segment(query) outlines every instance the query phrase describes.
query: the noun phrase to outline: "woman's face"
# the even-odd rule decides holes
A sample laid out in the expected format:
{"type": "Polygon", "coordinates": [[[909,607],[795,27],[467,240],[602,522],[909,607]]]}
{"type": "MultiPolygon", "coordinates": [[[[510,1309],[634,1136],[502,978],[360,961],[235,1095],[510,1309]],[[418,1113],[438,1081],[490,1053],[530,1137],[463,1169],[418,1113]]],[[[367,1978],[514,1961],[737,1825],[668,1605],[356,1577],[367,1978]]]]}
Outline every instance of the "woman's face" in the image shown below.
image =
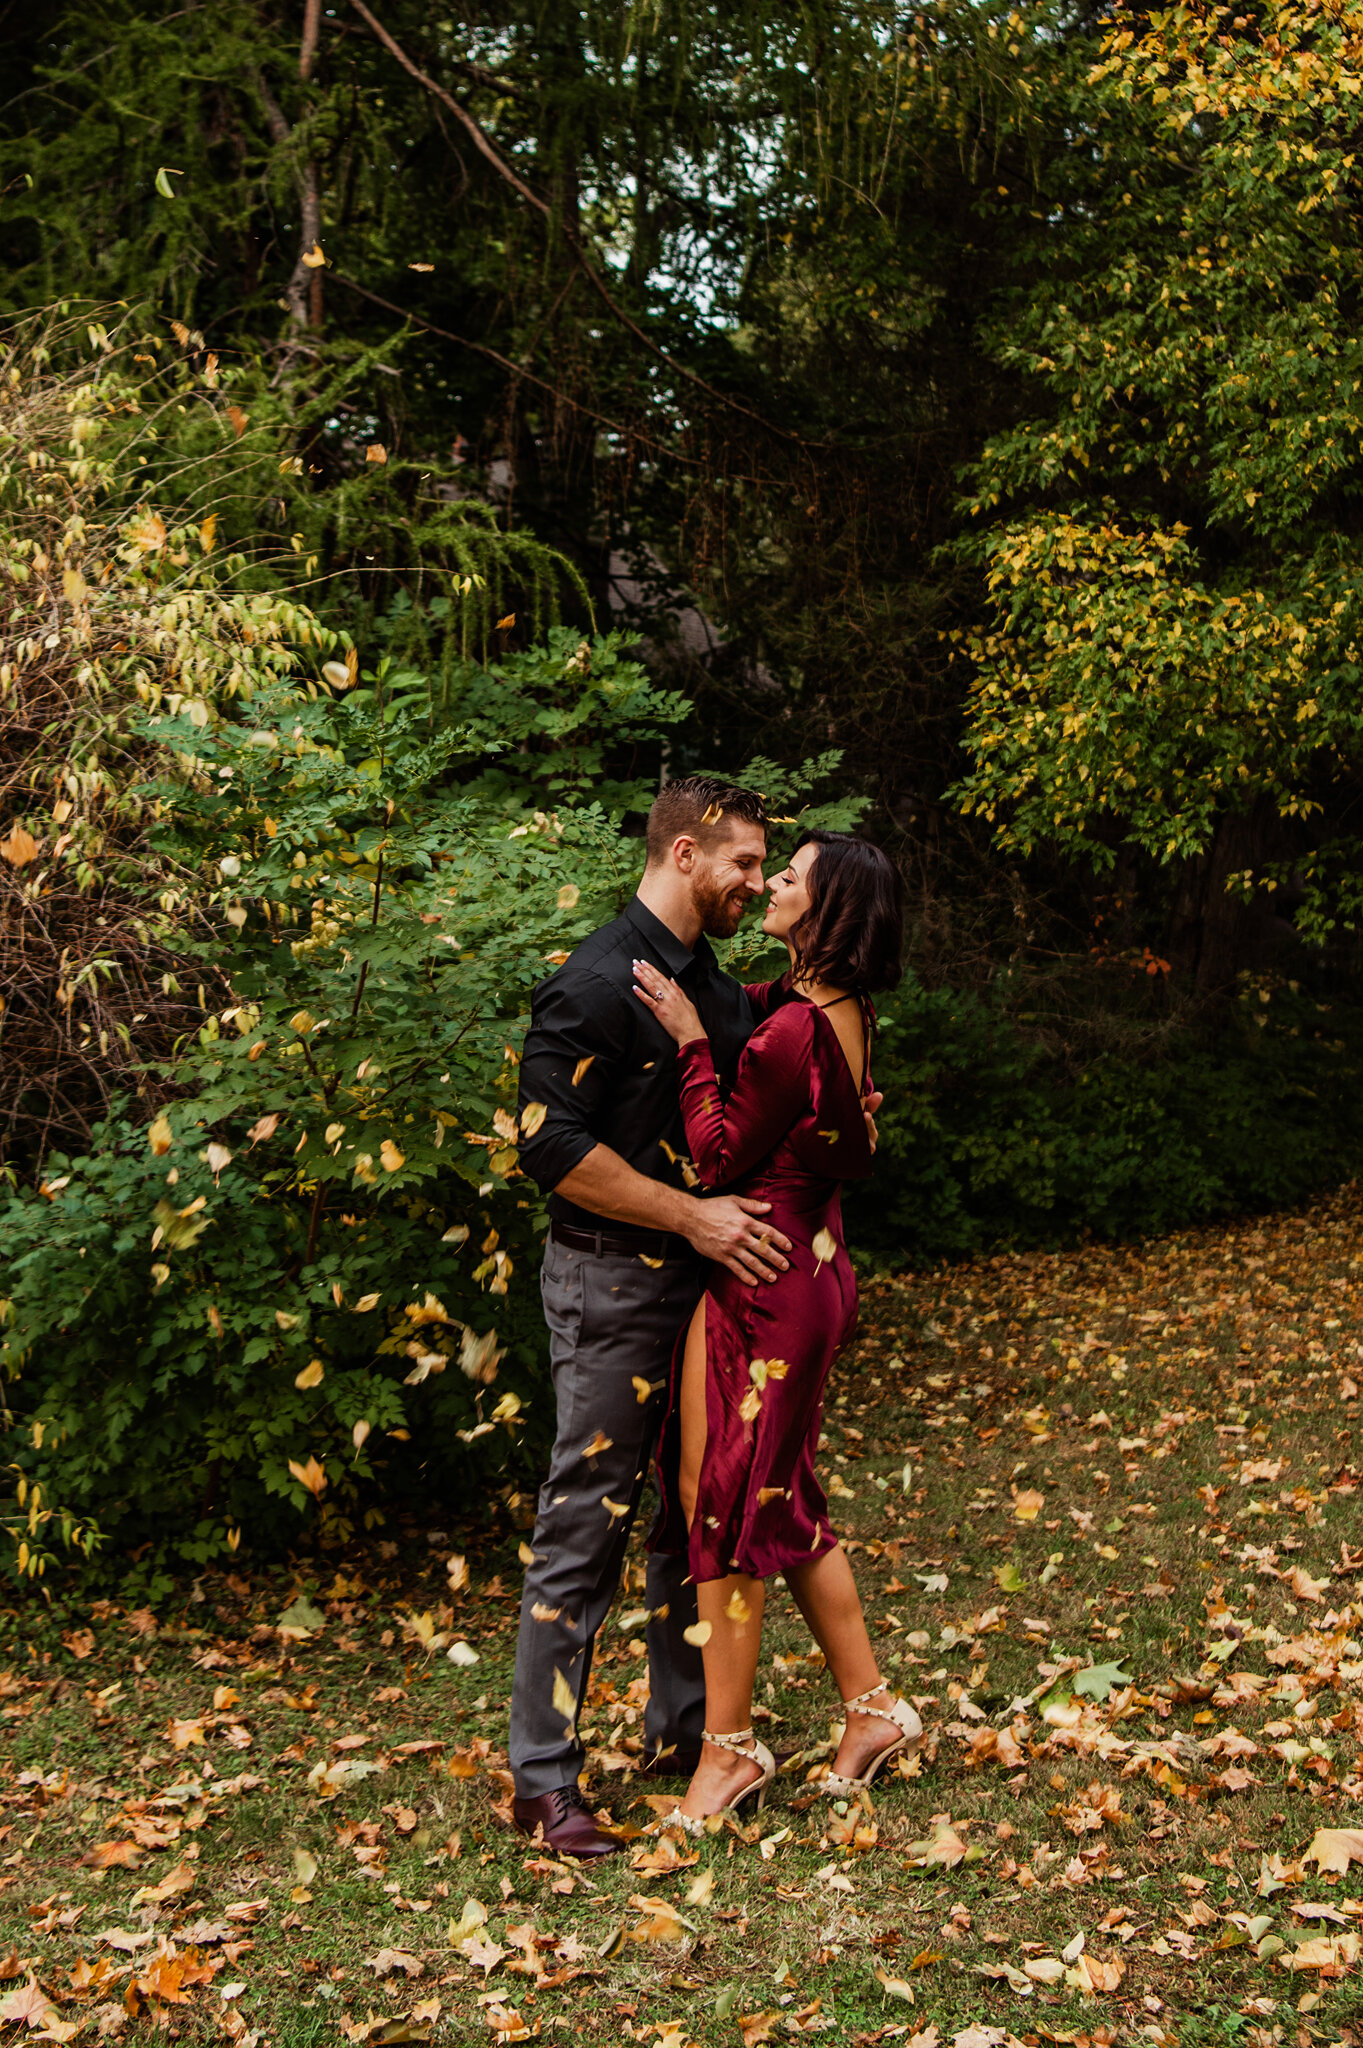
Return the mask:
{"type": "Polygon", "coordinates": [[[799,848],[789,863],[771,876],[768,883],[769,901],[763,920],[763,930],[774,937],[786,938],[799,919],[810,909],[812,901],[810,881],[818,850],[815,844],[807,844],[799,848]]]}

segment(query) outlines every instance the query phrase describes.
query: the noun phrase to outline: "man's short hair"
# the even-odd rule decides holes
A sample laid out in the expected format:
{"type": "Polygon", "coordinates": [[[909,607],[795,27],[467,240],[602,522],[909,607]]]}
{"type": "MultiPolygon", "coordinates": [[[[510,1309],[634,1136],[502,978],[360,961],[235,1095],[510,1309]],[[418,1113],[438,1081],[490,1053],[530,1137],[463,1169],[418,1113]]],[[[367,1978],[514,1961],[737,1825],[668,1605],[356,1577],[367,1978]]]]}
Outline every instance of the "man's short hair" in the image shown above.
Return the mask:
{"type": "Polygon", "coordinates": [[[767,831],[768,815],[764,800],[757,794],[716,776],[693,774],[671,781],[662,789],[649,810],[646,832],[647,859],[650,864],[662,860],[678,835],[689,834],[707,851],[726,831],[730,822],[743,821],[767,831]]]}

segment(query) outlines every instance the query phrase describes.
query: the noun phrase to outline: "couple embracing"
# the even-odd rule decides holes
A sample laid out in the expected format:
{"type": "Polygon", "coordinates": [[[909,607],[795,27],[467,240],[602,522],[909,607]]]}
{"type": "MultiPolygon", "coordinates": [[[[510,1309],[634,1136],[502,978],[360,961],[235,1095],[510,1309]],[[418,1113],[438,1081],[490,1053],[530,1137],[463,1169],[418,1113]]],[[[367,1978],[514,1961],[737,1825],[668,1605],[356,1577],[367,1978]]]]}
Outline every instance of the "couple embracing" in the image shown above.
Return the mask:
{"type": "Polygon", "coordinates": [[[577,1786],[584,1753],[577,1732],[597,1633],[611,1604],[650,1459],[656,1458],[661,1507],[650,1541],[644,1772],[690,1779],[670,1824],[700,1833],[707,1817],[763,1803],[777,1766],[750,1726],[767,1579],[782,1574],[824,1654],[847,1717],[824,1791],[853,1797],[889,1758],[922,1738],[916,1713],[881,1684],[849,1562],[833,1531],[813,1462],[829,1365],[855,1325],[856,1288],[841,1229],[840,1183],[870,1173],[875,1135],[870,1077],[871,994],[898,981],[902,926],[900,878],[881,851],[850,835],[813,832],[766,883],[766,812],[757,796],[712,777],[692,776],[667,785],[649,811],[645,875],[625,914],[593,935],[536,992],[521,1068],[521,1107],[545,1105],[520,1161],[549,1196],[551,1222],[541,1278],[556,1396],[557,1438],[539,1506],[523,1597],[509,1727],[516,1825],[562,1854],[604,1856],[621,1846],[593,1820],[577,1786]],[[777,983],[743,986],[720,970],[708,939],[732,937],[751,902],[766,891],[765,931],[787,944],[791,968],[777,983]]]}

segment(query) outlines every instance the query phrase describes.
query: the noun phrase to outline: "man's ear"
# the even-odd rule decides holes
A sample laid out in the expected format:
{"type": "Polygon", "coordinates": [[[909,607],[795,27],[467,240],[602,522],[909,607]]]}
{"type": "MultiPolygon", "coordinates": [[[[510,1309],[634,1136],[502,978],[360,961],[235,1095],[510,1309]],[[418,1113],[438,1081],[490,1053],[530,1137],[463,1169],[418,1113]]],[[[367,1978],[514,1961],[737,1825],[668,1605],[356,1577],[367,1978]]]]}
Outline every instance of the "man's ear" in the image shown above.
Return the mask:
{"type": "Polygon", "coordinates": [[[674,866],[685,875],[693,872],[697,856],[700,852],[699,843],[692,834],[680,834],[673,840],[671,848],[671,855],[674,866]]]}

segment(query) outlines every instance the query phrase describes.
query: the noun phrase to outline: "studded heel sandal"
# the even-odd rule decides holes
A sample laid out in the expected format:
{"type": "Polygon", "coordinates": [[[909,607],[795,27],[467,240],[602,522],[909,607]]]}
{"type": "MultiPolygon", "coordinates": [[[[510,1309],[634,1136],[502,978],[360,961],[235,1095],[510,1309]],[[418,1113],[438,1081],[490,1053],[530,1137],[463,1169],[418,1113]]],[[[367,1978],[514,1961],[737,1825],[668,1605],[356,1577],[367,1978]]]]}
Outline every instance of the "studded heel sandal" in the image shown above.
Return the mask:
{"type": "Polygon", "coordinates": [[[887,1689],[880,1683],[855,1698],[843,1701],[845,1712],[863,1712],[893,1723],[900,1731],[897,1737],[875,1755],[859,1777],[853,1779],[829,1770],[818,1789],[833,1799],[846,1799],[869,1787],[880,1770],[892,1757],[917,1750],[923,1739],[922,1722],[912,1706],[902,1698],[893,1696],[891,1706],[885,1709],[869,1706],[868,1702],[887,1689]]]}
{"type": "Polygon", "coordinates": [[[690,1837],[699,1837],[705,1834],[707,1819],[737,1814],[751,1800],[759,1810],[765,1805],[768,1792],[776,1773],[776,1762],[768,1748],[754,1736],[750,1727],[742,1732],[715,1734],[705,1730],[703,1741],[755,1761],[761,1766],[762,1776],[744,1787],[729,1804],[717,1811],[717,1815],[691,1816],[676,1809],[662,1820],[661,1827],[679,1826],[690,1837]]]}

